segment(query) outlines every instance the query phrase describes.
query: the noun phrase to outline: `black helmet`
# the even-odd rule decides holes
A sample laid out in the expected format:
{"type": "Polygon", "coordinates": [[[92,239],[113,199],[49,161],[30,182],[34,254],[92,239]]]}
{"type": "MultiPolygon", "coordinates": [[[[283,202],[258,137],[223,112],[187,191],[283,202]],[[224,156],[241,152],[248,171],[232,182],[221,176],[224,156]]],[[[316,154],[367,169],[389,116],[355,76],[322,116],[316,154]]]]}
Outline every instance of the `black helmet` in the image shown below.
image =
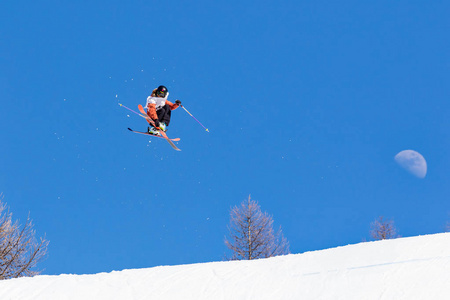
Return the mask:
{"type": "Polygon", "coordinates": [[[156,96],[160,97],[165,98],[168,93],[168,91],[166,87],[162,85],[158,87],[155,93],[156,95],[156,96]]]}

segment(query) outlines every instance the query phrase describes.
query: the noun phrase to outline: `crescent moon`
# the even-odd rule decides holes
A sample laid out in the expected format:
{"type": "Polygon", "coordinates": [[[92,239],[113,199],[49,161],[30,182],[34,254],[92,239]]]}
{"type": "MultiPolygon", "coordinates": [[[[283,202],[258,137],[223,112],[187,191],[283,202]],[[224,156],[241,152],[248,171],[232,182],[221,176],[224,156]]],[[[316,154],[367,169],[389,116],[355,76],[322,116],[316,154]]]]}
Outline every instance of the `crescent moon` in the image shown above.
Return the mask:
{"type": "Polygon", "coordinates": [[[427,171],[427,164],[425,158],[419,153],[413,150],[405,150],[398,153],[395,157],[395,161],[403,168],[415,176],[419,178],[425,178],[427,171]]]}

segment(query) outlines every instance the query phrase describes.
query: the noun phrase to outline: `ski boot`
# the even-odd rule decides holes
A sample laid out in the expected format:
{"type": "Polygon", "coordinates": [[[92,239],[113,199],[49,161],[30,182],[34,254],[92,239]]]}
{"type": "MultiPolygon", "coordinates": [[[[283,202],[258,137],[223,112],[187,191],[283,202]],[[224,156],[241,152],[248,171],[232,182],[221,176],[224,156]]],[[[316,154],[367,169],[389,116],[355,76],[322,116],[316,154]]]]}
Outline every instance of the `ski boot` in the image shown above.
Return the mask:
{"type": "MultiPolygon", "coordinates": [[[[159,130],[154,127],[148,127],[148,133],[154,135],[161,136],[160,132],[159,131],[159,130]]],[[[159,129],[165,132],[167,129],[167,125],[164,123],[160,123],[159,129]]]]}
{"type": "Polygon", "coordinates": [[[154,127],[148,127],[148,128],[147,132],[152,135],[160,136],[161,135],[159,131],[154,127]]]}
{"type": "Polygon", "coordinates": [[[166,132],[167,130],[167,125],[165,123],[161,122],[160,121],[160,126],[159,127],[162,131],[166,132]]]}

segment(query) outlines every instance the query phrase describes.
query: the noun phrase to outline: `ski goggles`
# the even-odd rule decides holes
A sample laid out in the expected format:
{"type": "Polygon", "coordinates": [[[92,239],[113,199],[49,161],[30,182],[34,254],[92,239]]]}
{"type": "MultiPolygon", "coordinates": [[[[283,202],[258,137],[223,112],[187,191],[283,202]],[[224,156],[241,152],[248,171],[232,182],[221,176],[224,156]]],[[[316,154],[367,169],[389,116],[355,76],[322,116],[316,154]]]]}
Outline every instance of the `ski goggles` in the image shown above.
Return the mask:
{"type": "Polygon", "coordinates": [[[157,90],[156,95],[160,97],[165,97],[166,93],[167,92],[162,91],[158,91],[157,90]]]}

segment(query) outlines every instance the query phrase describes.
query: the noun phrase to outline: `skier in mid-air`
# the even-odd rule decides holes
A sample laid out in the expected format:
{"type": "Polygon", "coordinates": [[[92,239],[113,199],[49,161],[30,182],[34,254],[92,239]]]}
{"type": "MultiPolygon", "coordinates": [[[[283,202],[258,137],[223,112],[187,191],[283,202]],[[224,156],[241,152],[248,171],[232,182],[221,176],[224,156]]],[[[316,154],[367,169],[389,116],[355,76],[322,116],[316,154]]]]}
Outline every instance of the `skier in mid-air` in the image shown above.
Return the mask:
{"type": "Polygon", "coordinates": [[[167,100],[169,94],[167,88],[162,85],[157,88],[153,90],[151,95],[147,98],[147,102],[146,106],[147,110],[147,115],[154,121],[155,125],[153,128],[153,126],[148,128],[148,134],[159,135],[161,134],[158,130],[166,131],[169,125],[171,117],[171,111],[176,109],[181,105],[181,101],[176,99],[175,104],[167,100]]]}
{"type": "Polygon", "coordinates": [[[175,104],[167,100],[169,94],[167,88],[162,85],[153,90],[151,94],[147,99],[146,107],[140,104],[138,104],[139,113],[118,102],[119,105],[140,116],[145,118],[150,125],[146,132],[142,131],[138,131],[128,128],[129,131],[139,134],[157,136],[155,137],[166,139],[174,150],[181,151],[173,142],[180,141],[180,138],[169,138],[165,132],[166,131],[171,119],[171,111],[181,106],[189,115],[193,118],[208,132],[210,131],[199,121],[182,105],[180,100],[176,100],[175,104]]]}

